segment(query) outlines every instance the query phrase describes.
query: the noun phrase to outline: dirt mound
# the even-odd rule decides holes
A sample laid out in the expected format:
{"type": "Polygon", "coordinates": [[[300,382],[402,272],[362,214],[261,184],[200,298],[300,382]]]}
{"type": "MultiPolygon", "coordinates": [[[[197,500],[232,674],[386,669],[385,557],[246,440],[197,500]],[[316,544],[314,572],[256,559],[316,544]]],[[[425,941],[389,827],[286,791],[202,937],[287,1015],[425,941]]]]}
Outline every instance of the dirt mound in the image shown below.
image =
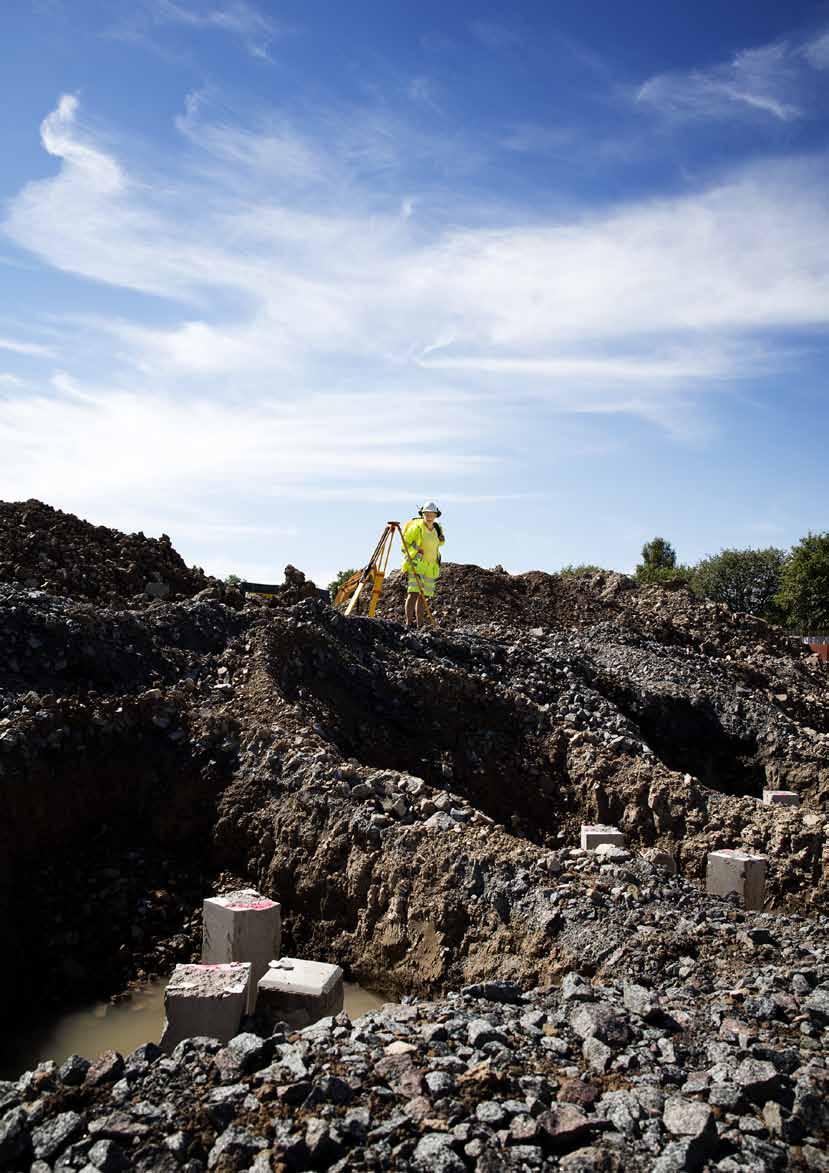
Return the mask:
{"type": "Polygon", "coordinates": [[[104,526],[97,526],[35,500],[14,503],[0,502],[0,581],[40,589],[52,594],[90,600],[100,604],[119,605],[141,603],[147,598],[189,597],[209,586],[211,582],[200,569],[187,567],[165,534],[158,539],[148,538],[142,533],[128,535],[104,526]]]}
{"type": "MultiPolygon", "coordinates": [[[[613,572],[559,575],[536,571],[513,575],[499,569],[490,570],[472,565],[447,563],[443,566],[433,610],[440,625],[449,628],[467,625],[493,624],[523,628],[552,627],[587,631],[607,622],[663,644],[684,645],[711,656],[744,656],[756,651],[797,659],[805,657],[805,649],[781,629],[751,615],[733,613],[727,606],[698,598],[682,587],[641,586],[631,577],[613,572]]],[[[404,588],[400,574],[391,573],[377,612],[382,617],[397,620],[402,616],[404,588]]]]}

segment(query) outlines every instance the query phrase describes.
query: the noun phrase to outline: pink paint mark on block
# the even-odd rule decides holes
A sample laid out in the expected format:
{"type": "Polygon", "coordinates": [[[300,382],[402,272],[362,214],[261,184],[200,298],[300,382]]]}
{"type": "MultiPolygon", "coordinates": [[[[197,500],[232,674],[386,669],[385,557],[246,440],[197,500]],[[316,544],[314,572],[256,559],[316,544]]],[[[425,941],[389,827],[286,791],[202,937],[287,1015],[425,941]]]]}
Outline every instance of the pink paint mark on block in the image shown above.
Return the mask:
{"type": "Polygon", "coordinates": [[[237,901],[227,904],[226,907],[234,911],[249,910],[266,910],[274,907],[276,902],[266,899],[258,901],[237,901]]]}

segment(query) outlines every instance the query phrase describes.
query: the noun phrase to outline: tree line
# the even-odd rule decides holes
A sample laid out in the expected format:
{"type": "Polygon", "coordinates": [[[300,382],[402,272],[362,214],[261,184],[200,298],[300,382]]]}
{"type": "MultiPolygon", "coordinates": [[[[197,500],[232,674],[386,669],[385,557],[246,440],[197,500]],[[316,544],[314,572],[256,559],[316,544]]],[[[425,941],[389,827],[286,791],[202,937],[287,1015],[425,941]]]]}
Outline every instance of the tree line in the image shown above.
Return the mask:
{"type": "Polygon", "coordinates": [[[774,547],[762,549],[723,549],[717,554],[707,556],[694,565],[679,564],[673,545],[663,537],[656,537],[642,546],[641,561],[636,567],[635,576],[640,583],[687,586],[695,595],[726,604],[734,610],[750,613],[784,625],[802,634],[829,634],[829,532],[814,534],[810,532],[788,551],[774,547]]]}

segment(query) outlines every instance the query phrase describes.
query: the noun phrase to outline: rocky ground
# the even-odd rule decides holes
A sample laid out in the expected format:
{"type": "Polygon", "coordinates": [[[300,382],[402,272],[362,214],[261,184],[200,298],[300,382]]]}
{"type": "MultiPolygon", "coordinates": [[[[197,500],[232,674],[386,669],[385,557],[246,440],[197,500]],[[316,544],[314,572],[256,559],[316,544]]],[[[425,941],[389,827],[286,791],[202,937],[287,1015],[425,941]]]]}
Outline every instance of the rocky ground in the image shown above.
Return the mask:
{"type": "Polygon", "coordinates": [[[640,588],[622,575],[554,576],[446,566],[435,631],[408,632],[396,623],[403,587],[391,580],[379,621],[339,616],[293,568],[276,599],[246,599],[184,566],[167,542],[119,535],[29,502],[0,509],[0,780],[6,817],[0,821],[0,904],[10,952],[25,963],[2,968],[0,1003],[12,1016],[50,1000],[106,994],[194,955],[200,897],[232,880],[255,884],[283,904],[285,952],[340,962],[350,976],[405,1002],[351,1023],[342,1018],[301,1035],[182,1046],[171,1059],[154,1053],[39,1070],[0,1088],[0,1168],[386,1168],[463,1169],[821,1168],[826,1141],[827,953],[829,673],[778,629],[675,590],[640,588]],[[752,915],[701,893],[706,851],[726,845],[770,855],[767,911],[752,915]],[[581,821],[617,822],[628,835],[628,852],[586,856],[575,848],[581,821]],[[28,537],[48,533],[49,572],[34,585],[28,537]],[[758,800],[764,785],[799,791],[800,809],[767,808],[758,800]],[[123,590],[112,550],[137,550],[140,575],[123,590]]]}

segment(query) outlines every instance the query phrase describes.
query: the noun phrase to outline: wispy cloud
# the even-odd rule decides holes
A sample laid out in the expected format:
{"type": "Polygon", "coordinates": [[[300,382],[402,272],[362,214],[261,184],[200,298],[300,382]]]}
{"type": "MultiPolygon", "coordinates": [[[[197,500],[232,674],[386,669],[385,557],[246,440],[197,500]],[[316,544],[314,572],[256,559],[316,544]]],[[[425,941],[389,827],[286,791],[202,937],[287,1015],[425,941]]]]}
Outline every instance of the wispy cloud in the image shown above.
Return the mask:
{"type": "MultiPolygon", "coordinates": [[[[753,342],[767,328],[824,328],[829,320],[829,223],[825,210],[827,160],[776,161],[736,170],[708,187],[680,197],[633,202],[589,214],[518,216],[497,204],[470,209],[456,199],[437,215],[434,199],[414,216],[402,163],[409,143],[394,138],[386,185],[381,187],[340,140],[339,123],[322,120],[304,136],[288,122],[247,127],[209,119],[209,103],[194,99],[178,124],[191,148],[161,186],[81,125],[78,101],[66,96],[42,124],[43,147],[60,162],[57,175],[28,184],[10,204],[4,231],[48,264],[104,283],[156,295],[169,301],[166,321],[100,315],[84,319],[84,352],[98,348],[112,377],[95,386],[63,374],[37,394],[6,392],[2,420],[4,447],[38,455],[2,470],[10,485],[26,484],[43,495],[72,475],[90,499],[103,500],[117,478],[122,495],[141,483],[153,508],[183,483],[192,484],[194,500],[238,476],[257,493],[353,490],[423,459],[423,477],[448,467],[473,479],[531,400],[556,412],[640,417],[676,435],[694,435],[694,398],[771,367],[780,357],[753,342]],[[240,190],[240,165],[251,178],[240,190]]],[[[79,323],[65,322],[64,364],[79,323]]],[[[390,127],[377,120],[373,130],[384,150],[390,127]]],[[[31,352],[47,357],[48,348],[24,342],[31,352]]],[[[375,149],[366,119],[366,150],[375,149]]]]}
{"type": "Polygon", "coordinates": [[[659,74],[645,81],[637,91],[637,103],[656,109],[663,116],[677,120],[726,120],[741,116],[753,116],[788,123],[809,115],[811,97],[807,75],[811,69],[829,68],[829,33],[824,33],[807,41],[792,38],[738,51],[730,61],[715,64],[709,68],[659,74]]]}
{"type": "Polygon", "coordinates": [[[803,45],[802,52],[806,59],[813,68],[820,70],[829,69],[829,29],[817,35],[803,45]]]}
{"type": "Polygon", "coordinates": [[[0,349],[17,354],[36,357],[54,357],[54,351],[50,347],[35,343],[21,341],[4,337],[0,337],[0,349]]]}
{"type": "Polygon", "coordinates": [[[151,0],[151,13],[158,23],[180,24],[197,29],[210,29],[228,33],[239,38],[251,55],[266,61],[271,61],[270,46],[278,31],[276,23],[258,8],[244,0],[236,0],[215,6],[192,5],[181,0],[151,0]]]}
{"type": "Polygon", "coordinates": [[[439,88],[435,80],[427,76],[420,76],[412,79],[407,88],[408,95],[412,101],[423,106],[427,107],[437,114],[443,114],[439,99],[439,88]]]}

